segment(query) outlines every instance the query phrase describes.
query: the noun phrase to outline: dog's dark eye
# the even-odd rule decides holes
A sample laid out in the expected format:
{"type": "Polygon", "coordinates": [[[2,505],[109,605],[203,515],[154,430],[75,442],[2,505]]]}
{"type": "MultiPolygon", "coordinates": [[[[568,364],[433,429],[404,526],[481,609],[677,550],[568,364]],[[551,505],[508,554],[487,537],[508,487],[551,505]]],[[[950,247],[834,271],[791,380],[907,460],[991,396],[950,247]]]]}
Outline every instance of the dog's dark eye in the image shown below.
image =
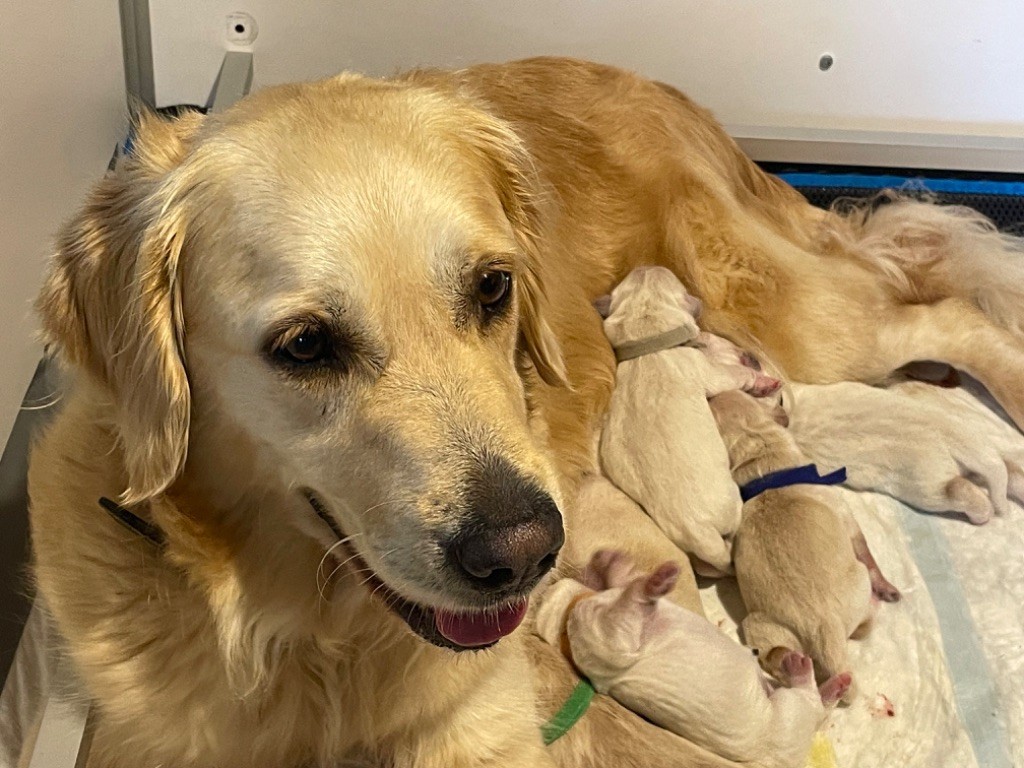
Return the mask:
{"type": "Polygon", "coordinates": [[[476,298],[484,309],[491,311],[496,311],[504,305],[511,291],[512,279],[510,272],[495,270],[489,270],[481,273],[476,290],[476,298]]]}
{"type": "Polygon", "coordinates": [[[305,364],[318,362],[325,357],[328,345],[327,340],[323,332],[316,329],[306,329],[293,337],[279,349],[280,353],[287,359],[294,363],[305,364]]]}

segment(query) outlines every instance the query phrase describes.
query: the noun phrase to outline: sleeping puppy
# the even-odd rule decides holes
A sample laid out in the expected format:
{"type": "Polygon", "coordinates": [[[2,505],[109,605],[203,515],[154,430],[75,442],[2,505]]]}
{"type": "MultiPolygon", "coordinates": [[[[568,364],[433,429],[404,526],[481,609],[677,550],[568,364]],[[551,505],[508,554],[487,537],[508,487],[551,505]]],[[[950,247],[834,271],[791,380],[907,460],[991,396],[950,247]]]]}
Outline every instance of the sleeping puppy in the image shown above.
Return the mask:
{"type": "Polygon", "coordinates": [[[739,762],[753,762],[767,768],[801,768],[813,736],[826,714],[826,706],[834,703],[846,692],[851,676],[839,674],[816,689],[811,659],[795,650],[782,654],[780,663],[787,673],[789,687],[776,687],[763,675],[750,651],[728,638],[707,620],[662,599],[671,590],[680,568],[671,560],[648,572],[639,571],[628,557],[619,551],[598,552],[589,566],[587,584],[567,578],[556,583],[545,593],[537,618],[537,632],[550,643],[559,645],[599,692],[609,694],[624,705],[661,726],[686,737],[720,755],[739,762]]]}
{"type": "MultiPolygon", "coordinates": [[[[771,489],[750,498],[743,506],[743,521],[737,533],[733,552],[737,583],[749,613],[741,624],[746,644],[755,649],[764,668],[784,681],[787,672],[780,663],[789,650],[798,650],[812,657],[821,680],[848,670],[846,639],[867,633],[878,604],[873,594],[868,570],[856,557],[844,515],[837,512],[844,504],[836,488],[803,484],[771,489]]],[[[710,405],[726,445],[735,482],[742,487],[775,472],[810,464],[789,433],[756,401],[742,392],[727,392],[711,399],[710,405]]]]}
{"type": "Polygon", "coordinates": [[[729,474],[728,458],[707,404],[707,396],[746,385],[750,369],[714,365],[695,344],[700,333],[695,317],[700,305],[669,270],[659,267],[643,267],[633,270],[612,292],[603,327],[619,361],[610,408],[600,443],[600,460],[606,476],[628,495],[639,503],[677,546],[694,557],[694,568],[702,575],[715,576],[729,572],[731,559],[729,539],[739,525],[741,504],[738,491],[729,474]]]}
{"type": "Polygon", "coordinates": [[[1024,455],[1021,437],[991,414],[970,407],[970,395],[921,383],[904,383],[893,389],[881,389],[858,383],[846,382],[828,385],[793,384],[787,395],[791,431],[799,446],[817,462],[847,466],[847,485],[853,489],[883,492],[923,511],[964,513],[973,524],[987,523],[994,512],[1003,513],[1007,508],[1008,469],[1013,472],[1015,493],[1019,499],[1024,487],[1024,476],[1020,462],[1024,455]]]}

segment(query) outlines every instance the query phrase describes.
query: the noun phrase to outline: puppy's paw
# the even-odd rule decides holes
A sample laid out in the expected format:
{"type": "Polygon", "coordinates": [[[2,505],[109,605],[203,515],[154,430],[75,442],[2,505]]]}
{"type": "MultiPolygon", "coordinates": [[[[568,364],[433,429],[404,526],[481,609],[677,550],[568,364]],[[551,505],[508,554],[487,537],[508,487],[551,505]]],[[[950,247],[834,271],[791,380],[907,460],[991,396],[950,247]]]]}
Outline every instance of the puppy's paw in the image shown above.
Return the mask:
{"type": "Polygon", "coordinates": [[[674,588],[681,570],[679,565],[675,562],[667,561],[661,565],[646,578],[644,585],[644,593],[647,598],[652,600],[665,596],[674,588]]]}
{"type": "Polygon", "coordinates": [[[837,674],[831,677],[822,684],[819,688],[819,692],[822,702],[826,706],[831,706],[844,699],[848,700],[850,694],[852,689],[852,676],[849,672],[837,674]]]}
{"type": "Polygon", "coordinates": [[[883,576],[880,572],[872,573],[871,585],[873,594],[878,600],[891,603],[900,601],[901,595],[900,591],[883,576]]]}
{"type": "Polygon", "coordinates": [[[983,525],[989,522],[993,515],[993,511],[989,509],[977,511],[970,510],[966,513],[970,523],[977,526],[983,525]]]}
{"type": "Polygon", "coordinates": [[[813,683],[814,676],[813,663],[810,657],[800,652],[791,650],[784,653],[779,664],[782,677],[790,687],[805,687],[813,683]]]}
{"type": "Polygon", "coordinates": [[[601,590],[625,586],[637,575],[631,558],[625,553],[619,550],[598,550],[592,557],[583,575],[583,583],[592,589],[601,590]]]}

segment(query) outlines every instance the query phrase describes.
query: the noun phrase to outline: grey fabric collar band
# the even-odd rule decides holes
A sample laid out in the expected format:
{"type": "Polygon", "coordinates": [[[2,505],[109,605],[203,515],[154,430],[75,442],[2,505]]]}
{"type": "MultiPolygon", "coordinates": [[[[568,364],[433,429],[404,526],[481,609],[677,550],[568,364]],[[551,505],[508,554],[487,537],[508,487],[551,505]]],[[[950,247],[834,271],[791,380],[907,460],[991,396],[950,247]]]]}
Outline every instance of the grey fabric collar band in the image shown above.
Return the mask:
{"type": "Polygon", "coordinates": [[[626,342],[614,348],[617,363],[677,347],[686,346],[701,348],[705,346],[692,335],[692,329],[682,326],[659,334],[634,341],[626,342]]]}

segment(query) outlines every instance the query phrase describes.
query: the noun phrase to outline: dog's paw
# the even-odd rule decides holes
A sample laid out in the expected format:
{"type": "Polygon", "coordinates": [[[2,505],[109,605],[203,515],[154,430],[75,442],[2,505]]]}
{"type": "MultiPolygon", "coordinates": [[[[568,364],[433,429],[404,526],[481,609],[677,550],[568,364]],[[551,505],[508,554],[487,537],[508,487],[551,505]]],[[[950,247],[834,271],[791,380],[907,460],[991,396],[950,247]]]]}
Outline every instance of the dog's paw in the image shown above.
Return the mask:
{"type": "Polygon", "coordinates": [[[822,684],[819,688],[819,692],[822,702],[826,706],[830,706],[847,697],[852,685],[852,676],[849,672],[837,674],[831,677],[822,684]]]}
{"type": "Polygon", "coordinates": [[[667,561],[661,565],[646,578],[644,585],[644,593],[647,598],[653,600],[665,596],[674,588],[681,570],[678,563],[667,561]]]}
{"type": "Polygon", "coordinates": [[[790,650],[783,655],[780,662],[781,673],[787,683],[791,687],[805,687],[813,682],[813,663],[810,657],[800,652],[790,650]]]}
{"type": "Polygon", "coordinates": [[[891,584],[880,572],[872,575],[871,585],[874,597],[881,601],[890,603],[897,602],[901,599],[901,594],[898,588],[891,584]]]}
{"type": "Polygon", "coordinates": [[[631,558],[625,553],[619,550],[608,549],[595,552],[583,574],[583,583],[592,589],[601,590],[625,586],[637,575],[631,558]]]}

